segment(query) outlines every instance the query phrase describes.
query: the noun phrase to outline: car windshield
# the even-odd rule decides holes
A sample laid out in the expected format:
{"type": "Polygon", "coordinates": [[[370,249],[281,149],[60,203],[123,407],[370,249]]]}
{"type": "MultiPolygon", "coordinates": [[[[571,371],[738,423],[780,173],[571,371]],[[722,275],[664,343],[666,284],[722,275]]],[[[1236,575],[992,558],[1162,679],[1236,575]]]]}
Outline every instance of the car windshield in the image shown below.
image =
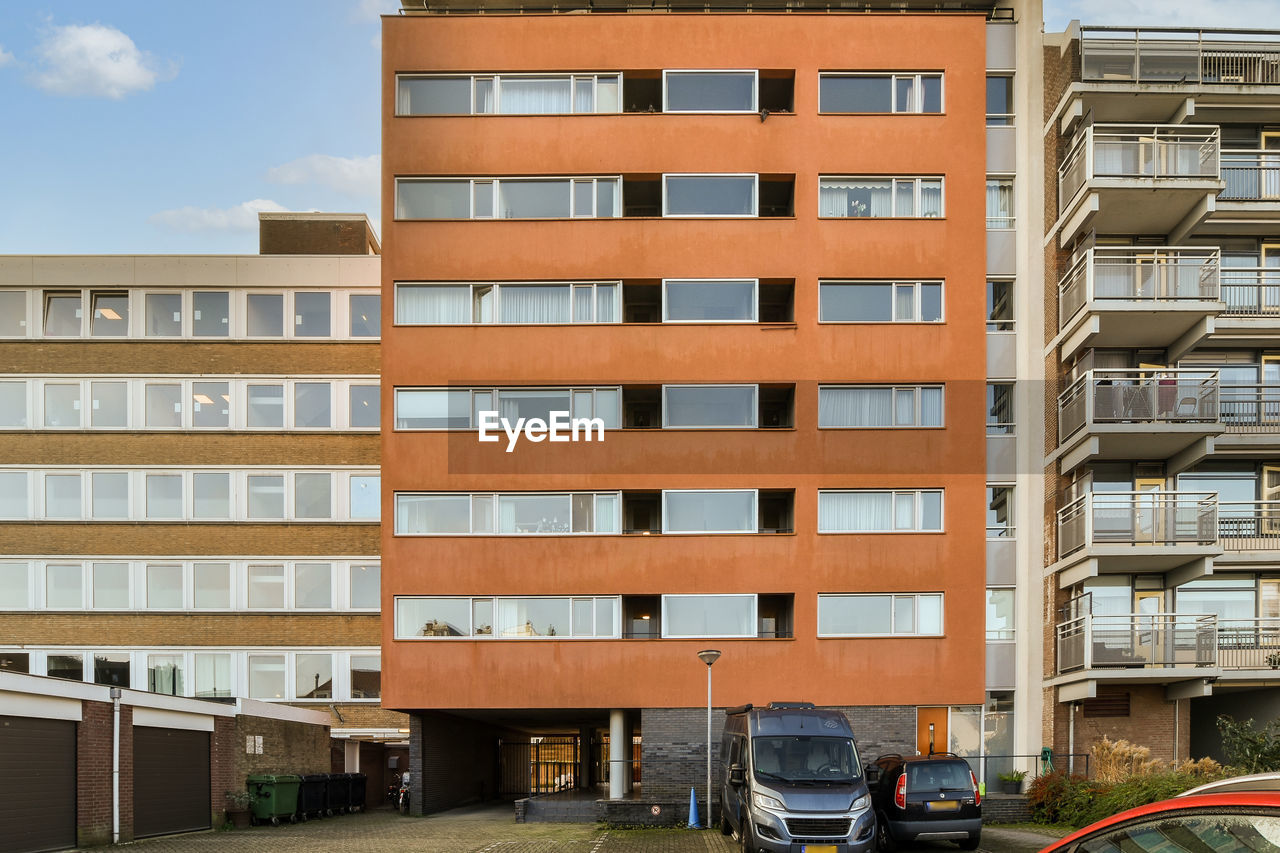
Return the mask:
{"type": "Polygon", "coordinates": [[[757,737],[753,740],[754,768],[758,777],[791,783],[850,783],[858,777],[860,767],[854,743],[849,738],[790,736],[757,737]]]}
{"type": "Polygon", "coordinates": [[[963,790],[972,788],[972,783],[967,766],[959,762],[949,761],[947,762],[921,762],[908,764],[908,790],[963,790]]]}

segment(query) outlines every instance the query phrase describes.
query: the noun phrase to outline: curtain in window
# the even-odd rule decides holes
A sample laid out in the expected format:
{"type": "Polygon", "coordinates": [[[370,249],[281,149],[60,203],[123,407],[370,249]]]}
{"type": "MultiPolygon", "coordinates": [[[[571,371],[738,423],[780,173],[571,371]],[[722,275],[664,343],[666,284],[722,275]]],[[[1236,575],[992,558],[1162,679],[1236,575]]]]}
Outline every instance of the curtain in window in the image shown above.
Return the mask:
{"type": "Polygon", "coordinates": [[[183,695],[184,689],[181,666],[181,658],[171,657],[152,656],[150,659],[149,676],[150,683],[148,688],[150,692],[171,695],[183,695]]]}
{"type": "Polygon", "coordinates": [[[820,187],[820,216],[829,217],[888,217],[893,215],[892,202],[892,181],[850,179],[835,181],[823,181],[820,187]]]}
{"type": "Polygon", "coordinates": [[[943,182],[939,180],[920,180],[920,209],[917,215],[921,217],[937,218],[943,216],[943,182]]]}
{"type": "Polygon", "coordinates": [[[915,286],[911,284],[899,284],[894,287],[895,295],[895,320],[902,321],[912,321],[916,319],[915,304],[915,286]]]}
{"type": "Polygon", "coordinates": [[[986,187],[986,209],[987,227],[995,229],[1007,229],[1012,227],[1014,222],[1013,199],[1013,185],[1011,181],[988,181],[986,187]]]}
{"type": "Polygon", "coordinates": [[[501,323],[570,323],[570,288],[566,286],[503,286],[501,290],[501,323]]]}
{"type": "Polygon", "coordinates": [[[819,493],[819,530],[826,532],[845,532],[893,530],[893,494],[889,492],[857,492],[853,493],[819,493]]]}
{"type": "Polygon", "coordinates": [[[819,407],[819,427],[887,427],[892,425],[892,388],[826,388],[820,390],[819,407]]]}
{"type": "Polygon", "coordinates": [[[590,323],[593,319],[593,313],[594,295],[590,286],[579,286],[574,288],[573,307],[573,321],[579,323],[590,323]]]}
{"type": "Polygon", "coordinates": [[[566,114],[572,112],[572,84],[569,78],[503,78],[500,83],[501,88],[500,109],[501,114],[566,114]]]}
{"type": "Polygon", "coordinates": [[[922,388],[920,392],[921,400],[921,426],[940,426],[943,421],[943,392],[941,388],[922,388]]]}
{"type": "Polygon", "coordinates": [[[596,322],[619,322],[618,307],[616,293],[617,285],[599,285],[595,287],[596,305],[596,322]]]}
{"type": "Polygon", "coordinates": [[[469,322],[470,286],[400,286],[396,292],[396,306],[397,322],[405,324],[465,324],[469,322]]]}

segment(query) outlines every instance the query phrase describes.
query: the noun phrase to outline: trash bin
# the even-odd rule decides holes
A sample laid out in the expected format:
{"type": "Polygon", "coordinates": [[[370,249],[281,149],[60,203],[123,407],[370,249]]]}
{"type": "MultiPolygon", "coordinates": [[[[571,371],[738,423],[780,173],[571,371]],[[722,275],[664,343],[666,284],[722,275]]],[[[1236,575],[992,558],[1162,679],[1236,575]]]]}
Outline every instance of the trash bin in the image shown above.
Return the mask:
{"type": "Polygon", "coordinates": [[[327,782],[327,774],[309,774],[301,777],[298,801],[298,813],[304,820],[310,817],[323,817],[327,808],[326,788],[327,782]]]}
{"type": "Polygon", "coordinates": [[[300,778],[295,775],[262,775],[250,775],[247,779],[247,787],[255,796],[252,812],[252,820],[258,822],[269,822],[278,826],[282,818],[296,823],[296,816],[300,778]]]}
{"type": "Polygon", "coordinates": [[[367,776],[362,773],[350,774],[350,809],[353,811],[361,811],[365,810],[366,800],[367,776]]]}
{"type": "Polygon", "coordinates": [[[342,773],[331,773],[326,776],[326,790],[327,814],[340,814],[347,811],[350,806],[350,774],[342,773]]]}

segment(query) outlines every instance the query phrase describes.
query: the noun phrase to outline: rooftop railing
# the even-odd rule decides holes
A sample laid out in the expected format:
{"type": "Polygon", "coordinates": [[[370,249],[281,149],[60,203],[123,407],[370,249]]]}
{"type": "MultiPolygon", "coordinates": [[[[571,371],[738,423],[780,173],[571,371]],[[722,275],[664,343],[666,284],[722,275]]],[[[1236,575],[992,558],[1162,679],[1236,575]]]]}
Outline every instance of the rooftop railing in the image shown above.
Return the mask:
{"type": "Polygon", "coordinates": [[[1081,27],[1082,80],[1090,82],[1123,82],[1270,85],[1280,84],[1280,32],[1264,30],[1227,30],[1170,28],[1130,29],[1114,27],[1081,27]]]}
{"type": "Polygon", "coordinates": [[[1059,441],[1063,440],[1089,424],[1131,424],[1140,425],[1186,423],[1216,423],[1219,419],[1219,375],[1217,371],[1198,369],[1127,370],[1109,369],[1094,369],[1078,379],[1059,396],[1059,441]]]}
{"type": "Polygon", "coordinates": [[[1124,125],[1098,124],[1085,127],[1060,168],[1059,185],[1059,212],[1063,211],[1082,186],[1093,178],[1218,178],[1220,174],[1220,127],[1208,125],[1124,125]]]}
{"type": "Polygon", "coordinates": [[[1087,546],[1100,545],[1210,545],[1218,541],[1217,493],[1168,491],[1164,492],[1094,492],[1076,499],[1059,510],[1057,525],[1058,554],[1060,558],[1087,546]]]}
{"type": "Polygon", "coordinates": [[[1088,301],[1103,300],[1150,302],[1153,308],[1160,304],[1184,301],[1217,301],[1220,297],[1220,251],[1216,248],[1194,247],[1096,247],[1086,251],[1072,266],[1059,283],[1059,329],[1063,328],[1088,301]]]}

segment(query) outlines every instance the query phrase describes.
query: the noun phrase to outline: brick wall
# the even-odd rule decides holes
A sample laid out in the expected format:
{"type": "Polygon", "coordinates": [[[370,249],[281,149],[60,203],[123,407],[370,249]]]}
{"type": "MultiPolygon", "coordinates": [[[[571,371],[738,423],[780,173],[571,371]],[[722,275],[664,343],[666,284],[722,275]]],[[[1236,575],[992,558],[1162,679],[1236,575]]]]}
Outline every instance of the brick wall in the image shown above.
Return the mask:
{"type": "Polygon", "coordinates": [[[356,375],[376,375],[380,373],[380,348],[377,341],[357,342],[308,341],[294,339],[280,342],[225,341],[221,342],[71,341],[34,340],[0,343],[0,364],[6,365],[6,372],[33,374],[153,373],[303,375],[307,374],[356,375]]]}
{"type": "MultiPolygon", "coordinates": [[[[375,728],[392,729],[409,729],[409,718],[406,714],[381,707],[375,704],[349,704],[337,703],[336,707],[341,715],[341,719],[334,717],[330,725],[335,728],[346,728],[369,729],[375,728]]],[[[299,704],[294,706],[332,714],[329,703],[317,705],[307,705],[299,704]]],[[[376,635],[369,644],[378,645],[380,640],[376,635]]]]}
{"type": "Polygon", "coordinates": [[[379,646],[381,639],[380,614],[222,613],[131,613],[52,613],[6,614],[0,622],[0,644],[70,644],[112,646],[165,646],[196,643],[202,646],[284,645],[291,646],[379,646]]]}
{"type": "MultiPolygon", "coordinates": [[[[82,705],[82,720],[77,726],[76,810],[77,814],[77,846],[91,846],[109,844],[112,838],[112,773],[113,707],[111,703],[84,701],[82,705]]],[[[133,758],[132,725],[133,708],[122,704],[120,727],[120,837],[122,841],[132,841],[132,809],[126,807],[132,800],[132,762],[133,758]]]]}
{"type": "Polygon", "coordinates": [[[297,774],[330,773],[330,735],[327,727],[305,723],[242,715],[237,717],[231,734],[229,754],[233,756],[231,782],[239,790],[248,774],[297,774]],[[247,754],[245,738],[262,736],[263,754],[247,754]]]}
{"type": "Polygon", "coordinates": [[[30,522],[0,524],[0,553],[15,554],[133,556],[149,554],[207,556],[223,555],[238,558],[248,555],[375,555],[380,553],[380,525],[376,523],[352,524],[251,523],[217,524],[185,523],[123,523],[30,522]]]}
{"type": "MultiPolygon", "coordinates": [[[[1074,705],[1074,753],[1090,753],[1093,745],[1105,736],[1114,741],[1124,739],[1135,745],[1149,747],[1152,758],[1168,762],[1178,762],[1191,756],[1191,709],[1189,700],[1169,701],[1165,699],[1164,687],[1159,685],[1100,686],[1099,696],[1111,693],[1128,693],[1130,697],[1130,712],[1128,717],[1085,717],[1081,704],[1074,705]]],[[[1054,723],[1057,729],[1053,743],[1055,752],[1065,756],[1070,750],[1071,704],[1057,702],[1054,713],[1054,723]]],[[[1076,759],[1076,772],[1084,773],[1083,759],[1076,759]]],[[[1066,770],[1065,762],[1056,769],[1066,770]]]]}
{"type": "Polygon", "coordinates": [[[260,254],[364,255],[369,253],[372,236],[364,218],[362,217],[346,219],[324,218],[320,219],[274,218],[259,218],[260,254]]]}
{"type": "Polygon", "coordinates": [[[0,433],[0,464],[57,465],[218,465],[222,466],[273,465],[378,465],[380,458],[380,440],[378,434],[328,433],[324,434],[200,433],[114,433],[85,431],[81,432],[40,432],[0,433]]]}
{"type": "Polygon", "coordinates": [[[244,739],[238,733],[235,719],[230,717],[214,717],[214,730],[210,735],[210,790],[211,826],[216,829],[226,822],[227,793],[243,790],[245,785],[243,777],[237,777],[234,758],[236,751],[244,752],[244,739]]]}
{"type": "Polygon", "coordinates": [[[498,742],[503,732],[493,727],[445,714],[430,712],[419,712],[410,715],[410,746],[409,769],[412,773],[410,812],[415,815],[428,814],[468,803],[479,802],[494,796],[497,790],[498,742]]]}

